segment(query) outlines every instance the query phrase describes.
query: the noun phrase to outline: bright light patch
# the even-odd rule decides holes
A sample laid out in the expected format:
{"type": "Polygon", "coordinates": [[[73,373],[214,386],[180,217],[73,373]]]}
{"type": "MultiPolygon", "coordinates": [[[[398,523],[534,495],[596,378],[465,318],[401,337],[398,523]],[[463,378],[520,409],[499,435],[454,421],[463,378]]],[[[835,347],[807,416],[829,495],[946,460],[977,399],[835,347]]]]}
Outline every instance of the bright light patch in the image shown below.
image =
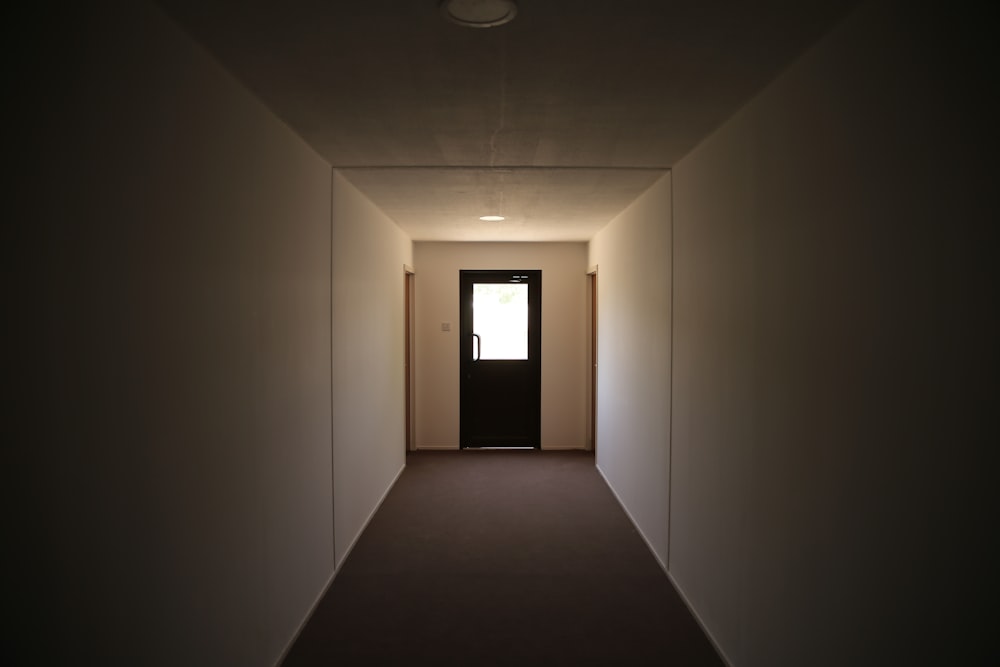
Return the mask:
{"type": "Polygon", "coordinates": [[[505,216],[489,215],[479,217],[481,221],[495,222],[493,221],[501,221],[505,220],[505,216]]]}

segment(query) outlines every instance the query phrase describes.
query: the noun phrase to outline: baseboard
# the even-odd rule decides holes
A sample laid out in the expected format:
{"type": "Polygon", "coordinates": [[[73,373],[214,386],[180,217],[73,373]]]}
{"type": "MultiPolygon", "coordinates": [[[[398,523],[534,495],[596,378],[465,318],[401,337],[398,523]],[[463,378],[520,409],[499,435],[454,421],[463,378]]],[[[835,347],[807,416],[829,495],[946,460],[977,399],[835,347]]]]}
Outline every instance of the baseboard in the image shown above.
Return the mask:
{"type": "Polygon", "coordinates": [[[652,544],[640,527],[619,495],[602,470],[599,465],[595,465],[596,468],[622,509],[633,525],[636,530],[647,546],[651,554],[662,569],[666,572],[667,570],[666,566],[657,553],[652,544]]]}
{"type": "Polygon", "coordinates": [[[711,633],[683,590],[679,585],[670,572],[666,571],[667,577],[673,587],[701,628],[717,653],[727,667],[734,667],[734,663],[730,659],[711,633]]]}
{"type": "Polygon", "coordinates": [[[374,507],[363,523],[361,527],[352,540],[345,551],[343,556],[336,565],[337,571],[347,559],[359,539],[393,487],[405,469],[405,462],[399,470],[376,503],[374,507]]]}
{"type": "Polygon", "coordinates": [[[327,593],[335,578],[338,570],[335,568],[308,609],[304,617],[287,643],[274,664],[274,667],[280,667],[286,658],[305,627],[315,612],[320,602],[327,593]]]}
{"type": "Polygon", "coordinates": [[[682,589],[671,574],[666,564],[661,559],[617,492],[599,465],[594,465],[637,532],[646,544],[654,558],[664,572],[669,582],[699,625],[720,658],[727,667],[734,667],[734,663],[729,659],[725,652],[716,640],[682,589]]]}
{"type": "Polygon", "coordinates": [[[545,445],[541,447],[541,451],[550,451],[554,450],[565,451],[585,451],[588,449],[584,446],[580,445],[545,445]]]}
{"type": "Polygon", "coordinates": [[[274,667],[279,667],[286,658],[288,653],[315,612],[318,605],[329,589],[340,570],[340,566],[346,561],[357,542],[403,472],[406,467],[404,463],[379,499],[345,552],[339,563],[335,562],[333,571],[319,593],[316,597],[302,620],[276,661],[274,667]]]}
{"type": "Polygon", "coordinates": [[[417,446],[414,451],[459,451],[460,448],[456,445],[455,446],[443,445],[432,445],[426,446],[417,446]]]}

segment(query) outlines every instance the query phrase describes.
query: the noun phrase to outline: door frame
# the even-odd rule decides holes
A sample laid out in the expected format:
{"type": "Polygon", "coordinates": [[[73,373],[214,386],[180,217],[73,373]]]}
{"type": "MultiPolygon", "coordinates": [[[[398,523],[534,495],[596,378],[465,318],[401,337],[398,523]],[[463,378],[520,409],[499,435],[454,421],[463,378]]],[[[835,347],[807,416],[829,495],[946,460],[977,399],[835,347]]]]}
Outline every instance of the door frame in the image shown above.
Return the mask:
{"type": "Polygon", "coordinates": [[[414,375],[413,371],[414,345],[413,327],[415,272],[413,268],[404,264],[404,374],[405,396],[405,435],[404,440],[406,452],[413,451],[415,447],[414,412],[414,394],[413,387],[414,375]]]}
{"type": "Polygon", "coordinates": [[[590,450],[596,453],[597,445],[597,409],[598,365],[598,269],[596,265],[587,270],[589,301],[589,318],[590,322],[589,339],[589,384],[588,388],[589,398],[588,442],[590,450]]]}

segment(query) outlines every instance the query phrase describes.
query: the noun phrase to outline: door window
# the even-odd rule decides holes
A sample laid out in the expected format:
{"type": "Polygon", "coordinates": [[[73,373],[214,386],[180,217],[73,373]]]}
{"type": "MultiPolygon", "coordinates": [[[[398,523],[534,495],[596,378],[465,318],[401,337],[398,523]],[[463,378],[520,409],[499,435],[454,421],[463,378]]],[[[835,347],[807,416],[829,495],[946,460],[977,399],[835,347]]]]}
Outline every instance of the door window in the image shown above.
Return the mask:
{"type": "Polygon", "coordinates": [[[528,285],[524,283],[473,283],[473,330],[479,337],[470,342],[479,349],[473,349],[473,356],[481,360],[528,360],[528,285]]]}

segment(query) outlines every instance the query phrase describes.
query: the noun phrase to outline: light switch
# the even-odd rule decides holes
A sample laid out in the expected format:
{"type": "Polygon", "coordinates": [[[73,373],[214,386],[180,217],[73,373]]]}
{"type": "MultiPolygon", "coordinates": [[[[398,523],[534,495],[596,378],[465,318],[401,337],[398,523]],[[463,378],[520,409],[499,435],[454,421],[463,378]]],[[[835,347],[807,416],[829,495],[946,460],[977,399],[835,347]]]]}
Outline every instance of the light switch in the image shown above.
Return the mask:
{"type": "Polygon", "coordinates": [[[445,322],[441,323],[441,331],[445,332],[449,332],[451,329],[451,323],[449,322],[445,322]]]}

